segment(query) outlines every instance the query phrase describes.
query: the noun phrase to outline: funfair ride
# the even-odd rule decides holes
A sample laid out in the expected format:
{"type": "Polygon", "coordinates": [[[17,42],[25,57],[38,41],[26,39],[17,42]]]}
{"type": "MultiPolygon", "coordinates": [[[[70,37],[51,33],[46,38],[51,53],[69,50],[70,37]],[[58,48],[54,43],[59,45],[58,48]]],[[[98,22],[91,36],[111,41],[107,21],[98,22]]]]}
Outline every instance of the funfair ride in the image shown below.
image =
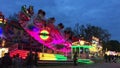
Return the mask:
{"type": "MultiPolygon", "coordinates": [[[[69,52],[70,54],[71,48],[71,43],[70,41],[66,41],[66,39],[64,35],[65,34],[59,31],[63,30],[59,27],[57,27],[54,25],[55,19],[56,18],[53,18],[45,19],[45,13],[44,11],[40,9],[36,15],[33,10],[33,6],[29,6],[28,10],[26,7],[27,6],[22,6],[21,10],[18,17],[19,21],[19,23],[24,30],[33,38],[40,43],[43,44],[43,48],[44,46],[49,48],[55,51],[63,52],[61,53],[66,56],[68,55],[69,52]]],[[[45,55],[45,54],[43,51],[44,55],[45,55]]],[[[42,56],[41,54],[40,56],[42,56]]]]}

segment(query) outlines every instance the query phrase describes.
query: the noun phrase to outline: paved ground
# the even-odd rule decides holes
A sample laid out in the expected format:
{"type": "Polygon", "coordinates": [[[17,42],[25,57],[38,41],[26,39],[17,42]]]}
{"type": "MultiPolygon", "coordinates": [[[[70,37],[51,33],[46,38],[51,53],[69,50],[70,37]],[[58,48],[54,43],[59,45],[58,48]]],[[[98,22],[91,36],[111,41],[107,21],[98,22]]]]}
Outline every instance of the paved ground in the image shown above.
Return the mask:
{"type": "MultiPolygon", "coordinates": [[[[66,64],[60,64],[56,63],[58,64],[42,64],[37,67],[31,67],[34,68],[120,68],[120,63],[101,63],[87,64],[80,64],[76,66],[74,66],[74,65],[70,63],[66,64]]],[[[26,66],[22,66],[24,67],[20,67],[23,68],[28,68],[26,66]]],[[[1,67],[0,66],[0,68],[1,68],[1,67]]],[[[15,68],[16,68],[16,67],[15,66],[15,68]]]]}
{"type": "Polygon", "coordinates": [[[96,63],[92,64],[80,64],[76,66],[75,66],[72,64],[68,64],[56,65],[57,64],[53,65],[55,64],[49,65],[41,65],[38,67],[36,68],[120,68],[120,63],[96,63]]]}

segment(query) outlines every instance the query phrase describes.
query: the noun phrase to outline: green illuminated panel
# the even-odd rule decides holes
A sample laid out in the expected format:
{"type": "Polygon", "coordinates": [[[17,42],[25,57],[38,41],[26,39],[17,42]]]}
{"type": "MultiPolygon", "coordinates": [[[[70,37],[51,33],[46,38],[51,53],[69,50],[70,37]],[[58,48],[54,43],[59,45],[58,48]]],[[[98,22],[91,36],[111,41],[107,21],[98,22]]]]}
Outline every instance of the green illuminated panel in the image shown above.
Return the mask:
{"type": "Polygon", "coordinates": [[[79,45],[75,46],[77,45],[74,46],[73,44],[72,48],[91,48],[93,46],[88,45],[84,45],[82,46],[79,45]]]}
{"type": "Polygon", "coordinates": [[[78,59],[78,62],[81,63],[91,64],[94,63],[92,60],[88,59],[78,59]]]}
{"type": "Polygon", "coordinates": [[[64,61],[68,60],[66,59],[68,58],[63,55],[55,54],[57,60],[59,61],[63,60],[64,61]]]}
{"type": "Polygon", "coordinates": [[[57,55],[55,55],[57,60],[60,61],[62,60],[65,61],[67,60],[67,56],[66,58],[65,56],[56,54],[57,55]]]}

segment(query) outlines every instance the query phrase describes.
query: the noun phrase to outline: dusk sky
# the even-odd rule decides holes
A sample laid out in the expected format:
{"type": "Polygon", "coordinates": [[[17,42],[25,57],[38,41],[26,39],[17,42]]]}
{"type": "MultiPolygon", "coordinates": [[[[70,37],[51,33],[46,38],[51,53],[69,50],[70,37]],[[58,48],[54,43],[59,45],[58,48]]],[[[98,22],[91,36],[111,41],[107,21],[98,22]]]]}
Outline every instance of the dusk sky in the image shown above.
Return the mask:
{"type": "Polygon", "coordinates": [[[23,5],[27,5],[25,6],[29,7],[29,5],[33,5],[36,14],[39,9],[43,9],[46,13],[46,18],[53,17],[57,18],[56,19],[56,24],[60,23],[61,21],[65,26],[66,27],[74,27],[75,23],[79,23],[80,25],[84,24],[89,24],[101,27],[102,28],[108,30],[111,35],[111,39],[120,41],[120,10],[120,0],[0,0],[0,10],[5,16],[6,17],[15,13],[17,13],[21,10],[21,6],[23,5]]]}

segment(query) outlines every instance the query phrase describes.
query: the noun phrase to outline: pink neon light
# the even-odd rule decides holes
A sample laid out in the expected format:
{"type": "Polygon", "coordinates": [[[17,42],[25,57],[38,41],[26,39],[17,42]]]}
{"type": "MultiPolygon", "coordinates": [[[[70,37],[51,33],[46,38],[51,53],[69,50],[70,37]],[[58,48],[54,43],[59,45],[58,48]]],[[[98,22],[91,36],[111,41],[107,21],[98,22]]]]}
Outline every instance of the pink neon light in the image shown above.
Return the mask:
{"type": "MultiPolygon", "coordinates": [[[[62,39],[62,40],[58,38],[57,39],[52,38],[52,41],[51,42],[47,42],[47,43],[44,40],[40,39],[40,37],[39,37],[39,32],[34,32],[34,31],[31,31],[27,29],[26,30],[27,32],[39,42],[45,45],[46,46],[53,49],[56,49],[54,47],[55,44],[65,44],[65,46],[67,46],[70,47],[71,45],[70,43],[66,43],[65,40],[62,39]]],[[[66,51],[69,52],[70,50],[69,49],[62,49],[60,51],[66,52],[66,51]]],[[[58,51],[59,51],[59,50],[58,51]]]]}
{"type": "Polygon", "coordinates": [[[25,29],[28,34],[30,34],[30,36],[31,36],[40,43],[41,43],[48,47],[57,51],[68,52],[70,52],[70,49],[71,43],[65,40],[65,38],[60,32],[54,25],[55,24],[52,24],[48,23],[46,27],[43,27],[44,23],[45,25],[45,20],[44,22],[40,22],[36,20],[35,20],[33,24],[34,24],[34,26],[38,28],[38,31],[34,30],[36,31],[32,30],[30,30],[27,28],[26,27],[28,23],[29,22],[25,22],[30,20],[24,15],[25,14],[20,13],[20,15],[19,15],[21,20],[20,21],[21,26],[25,29]],[[45,41],[41,39],[39,35],[40,31],[44,29],[45,28],[47,28],[49,30],[50,34],[50,38],[49,39],[45,41]],[[58,44],[63,44],[65,47],[60,50],[59,50],[54,47],[58,44]],[[24,17],[26,21],[22,21],[22,20],[24,17]],[[36,21],[38,22],[35,22],[36,21]]]}

